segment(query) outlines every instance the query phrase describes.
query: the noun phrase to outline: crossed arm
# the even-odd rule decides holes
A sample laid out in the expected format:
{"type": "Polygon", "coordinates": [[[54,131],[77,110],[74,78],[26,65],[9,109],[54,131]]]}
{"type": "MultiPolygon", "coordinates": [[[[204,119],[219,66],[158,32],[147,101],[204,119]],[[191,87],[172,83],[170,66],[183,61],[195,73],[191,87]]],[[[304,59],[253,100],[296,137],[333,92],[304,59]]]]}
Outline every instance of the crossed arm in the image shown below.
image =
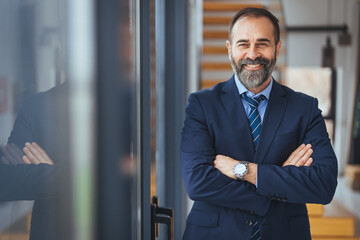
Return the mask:
{"type": "MultiPolygon", "coordinates": [[[[311,157],[313,151],[311,148],[311,144],[302,144],[294,151],[292,153],[284,163],[282,166],[283,167],[291,165],[298,167],[302,166],[306,166],[308,167],[312,164],[313,160],[311,157]]],[[[233,172],[233,168],[239,161],[227,156],[221,155],[217,155],[214,161],[214,168],[218,169],[222,173],[227,176],[233,179],[236,179],[233,172]]],[[[245,180],[255,185],[257,181],[257,163],[248,163],[248,173],[244,177],[245,180]]]]}
{"type": "Polygon", "coordinates": [[[42,200],[55,197],[58,194],[56,185],[58,181],[60,171],[59,169],[41,147],[35,143],[27,143],[23,149],[23,151],[13,143],[9,143],[2,148],[3,155],[2,159],[3,164],[0,164],[0,201],[33,200],[42,200]]]}
{"type": "Polygon", "coordinates": [[[4,155],[1,159],[3,163],[7,165],[28,164],[32,164],[37,165],[41,163],[52,165],[54,165],[54,163],[50,157],[47,154],[38,144],[34,142],[32,143],[26,142],[24,147],[21,152],[21,150],[17,145],[13,143],[9,143],[2,147],[2,151],[4,155]]]}
{"type": "Polygon", "coordinates": [[[196,95],[190,95],[182,134],[181,149],[181,160],[185,187],[190,198],[199,201],[203,201],[230,208],[239,208],[260,215],[264,214],[264,210],[272,199],[297,203],[320,203],[325,204],[331,201],[336,187],[337,167],[336,157],[332,149],[321,113],[317,106],[317,100],[313,101],[312,111],[306,123],[303,141],[312,145],[301,145],[289,156],[282,166],[274,164],[248,164],[249,172],[243,181],[234,180],[233,167],[238,161],[229,157],[216,154],[214,140],[210,135],[208,124],[203,107],[196,95]],[[257,187],[253,186],[257,183],[257,187]]]}

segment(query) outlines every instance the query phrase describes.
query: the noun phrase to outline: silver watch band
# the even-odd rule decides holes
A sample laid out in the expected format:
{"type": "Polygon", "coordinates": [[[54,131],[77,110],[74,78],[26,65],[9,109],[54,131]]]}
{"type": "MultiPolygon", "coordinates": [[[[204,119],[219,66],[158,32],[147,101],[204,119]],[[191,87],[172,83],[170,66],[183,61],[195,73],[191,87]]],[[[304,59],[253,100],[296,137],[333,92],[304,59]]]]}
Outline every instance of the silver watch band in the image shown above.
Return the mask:
{"type": "Polygon", "coordinates": [[[242,180],[244,180],[244,176],[247,174],[248,170],[248,162],[244,161],[240,161],[240,162],[236,164],[233,168],[234,175],[237,179],[242,180]],[[237,171],[237,169],[239,165],[243,165],[245,168],[241,173],[237,171]]]}

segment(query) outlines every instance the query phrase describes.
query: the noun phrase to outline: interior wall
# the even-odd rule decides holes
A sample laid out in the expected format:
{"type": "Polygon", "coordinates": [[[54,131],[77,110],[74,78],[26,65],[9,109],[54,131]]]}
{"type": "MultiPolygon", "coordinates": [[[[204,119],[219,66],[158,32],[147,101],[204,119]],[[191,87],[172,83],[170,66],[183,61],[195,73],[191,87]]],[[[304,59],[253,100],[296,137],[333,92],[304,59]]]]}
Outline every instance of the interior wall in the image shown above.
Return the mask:
{"type": "MultiPolygon", "coordinates": [[[[292,0],[283,1],[286,25],[291,26],[306,25],[304,26],[325,25],[341,25],[346,23],[352,38],[350,46],[340,46],[338,43],[338,32],[329,34],[331,39],[332,44],[335,48],[335,65],[338,71],[336,114],[335,139],[334,147],[339,163],[339,174],[342,174],[345,166],[349,159],[350,141],[350,137],[352,126],[355,92],[357,77],[357,68],[359,40],[359,11],[360,3],[356,0],[346,0],[342,1],[330,0],[304,0],[302,1],[292,0]],[[331,2],[331,16],[328,20],[328,2],[331,2]]],[[[325,45],[326,41],[327,33],[322,33],[288,32],[286,41],[287,43],[287,67],[321,67],[322,49],[325,45]]]]}

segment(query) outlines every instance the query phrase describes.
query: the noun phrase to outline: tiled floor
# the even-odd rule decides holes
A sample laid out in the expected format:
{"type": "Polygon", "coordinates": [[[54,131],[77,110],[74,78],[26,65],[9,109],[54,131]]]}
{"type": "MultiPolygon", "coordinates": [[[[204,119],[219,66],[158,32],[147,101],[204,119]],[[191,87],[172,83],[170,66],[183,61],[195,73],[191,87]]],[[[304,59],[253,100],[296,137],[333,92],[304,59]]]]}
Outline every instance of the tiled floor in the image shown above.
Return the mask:
{"type": "Polygon", "coordinates": [[[334,199],[353,214],[357,219],[356,220],[356,227],[355,225],[356,236],[360,236],[360,193],[359,191],[355,191],[349,188],[346,184],[345,178],[342,177],[338,179],[338,186],[335,193],[334,199]]]}

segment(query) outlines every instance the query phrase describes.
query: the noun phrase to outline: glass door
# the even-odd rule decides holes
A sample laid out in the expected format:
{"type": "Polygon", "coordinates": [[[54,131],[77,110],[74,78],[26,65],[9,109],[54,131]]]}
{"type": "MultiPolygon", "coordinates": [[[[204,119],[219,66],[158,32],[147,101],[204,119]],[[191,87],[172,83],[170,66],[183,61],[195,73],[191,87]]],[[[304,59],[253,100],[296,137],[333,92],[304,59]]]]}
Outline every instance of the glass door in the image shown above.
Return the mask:
{"type": "Polygon", "coordinates": [[[140,22],[141,26],[140,57],[141,61],[140,66],[140,84],[141,94],[140,98],[141,104],[140,110],[141,154],[141,177],[142,221],[142,239],[173,239],[173,210],[169,208],[164,208],[165,198],[165,184],[164,139],[165,135],[163,130],[164,118],[165,115],[164,102],[165,93],[164,88],[164,69],[165,65],[164,44],[165,29],[164,26],[164,1],[154,0],[148,1],[140,1],[140,22]]]}
{"type": "Polygon", "coordinates": [[[0,2],[0,78],[0,143],[2,147],[0,153],[0,239],[38,240],[67,239],[85,240],[98,239],[181,239],[187,210],[187,198],[183,190],[179,154],[180,135],[186,102],[187,58],[187,0],[136,0],[114,1],[94,0],[90,1],[70,0],[7,0],[0,2]]]}
{"type": "Polygon", "coordinates": [[[187,197],[183,189],[179,153],[181,128],[184,117],[184,107],[186,103],[186,88],[188,55],[187,50],[188,35],[187,30],[187,11],[188,1],[182,0],[140,0],[141,33],[140,50],[141,108],[141,138],[142,194],[142,238],[147,239],[168,239],[172,237],[176,239],[181,239],[187,210],[187,197]]]}
{"type": "MultiPolygon", "coordinates": [[[[70,90],[75,90],[73,83],[69,79],[67,58],[68,54],[68,19],[72,17],[68,10],[69,6],[66,1],[37,1],[32,0],[26,1],[16,0],[12,1],[1,1],[0,6],[1,21],[0,26],[0,105],[1,147],[0,178],[0,239],[92,239],[93,233],[90,229],[93,219],[91,208],[92,193],[87,190],[92,181],[91,169],[92,155],[91,147],[87,149],[87,154],[72,162],[73,154],[88,147],[92,139],[91,121],[86,121],[80,129],[71,124],[71,109],[76,109],[83,117],[92,115],[92,101],[80,109],[77,104],[69,106],[72,100],[70,90]],[[85,218],[77,220],[73,204],[82,198],[86,197],[79,211],[83,212],[85,218]],[[73,151],[79,139],[70,138],[71,134],[86,129],[80,138],[87,139],[78,145],[78,151],[73,151]],[[73,172],[79,172],[80,176],[75,180],[73,172]],[[85,158],[86,164],[79,168],[85,158]],[[83,185],[84,175],[88,181],[83,185]],[[83,228],[87,230],[84,235],[83,228]]],[[[92,35],[92,27],[83,30],[85,52],[93,52],[93,46],[86,38],[92,35]]],[[[85,89],[92,81],[94,72],[88,71],[83,85],[85,89]]],[[[93,58],[88,58],[81,63],[86,69],[93,58]]],[[[82,11],[78,9],[82,20],[92,19],[91,15],[81,15],[82,11]]],[[[82,99],[88,99],[92,93],[86,92],[82,99]]],[[[82,5],[92,10],[92,3],[82,5]]]]}

